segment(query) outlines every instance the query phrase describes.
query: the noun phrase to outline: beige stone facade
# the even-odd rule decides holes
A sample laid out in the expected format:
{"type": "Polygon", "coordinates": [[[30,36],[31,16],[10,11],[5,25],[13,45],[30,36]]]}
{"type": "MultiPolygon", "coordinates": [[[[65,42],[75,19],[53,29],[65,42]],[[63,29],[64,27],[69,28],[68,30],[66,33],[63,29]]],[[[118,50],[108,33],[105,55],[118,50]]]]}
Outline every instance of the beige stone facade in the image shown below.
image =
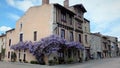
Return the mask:
{"type": "MultiPolygon", "coordinates": [[[[52,5],[48,4],[50,5],[46,4],[48,5],[44,4],[46,5],[40,6],[32,7],[26,12],[24,16],[19,19],[16,24],[16,28],[12,30],[6,32],[7,41],[6,48],[6,56],[5,60],[7,61],[11,61],[11,52],[12,52],[14,51],[10,49],[10,46],[18,43],[21,41],[20,36],[22,33],[22,41],[30,41],[34,42],[38,41],[42,38],[43,38],[52,34],[52,26],[51,24],[53,20],[51,19],[53,19],[52,17],[53,15],[52,16],[53,12],[52,11],[53,5],[51,4],[52,5]],[[34,39],[34,35],[35,31],[37,35],[36,40],[34,39]]],[[[17,56],[17,61],[21,60],[22,61],[23,61],[24,55],[24,53],[26,57],[25,59],[29,62],[36,59],[35,58],[35,57],[27,51],[19,50],[21,51],[16,51],[17,53],[16,52],[17,56]]]]}
{"type": "Polygon", "coordinates": [[[11,53],[12,52],[14,51],[10,49],[10,46],[15,43],[15,29],[12,29],[6,32],[6,49],[5,56],[5,60],[10,61],[11,61],[11,55],[10,57],[11,53]]]}

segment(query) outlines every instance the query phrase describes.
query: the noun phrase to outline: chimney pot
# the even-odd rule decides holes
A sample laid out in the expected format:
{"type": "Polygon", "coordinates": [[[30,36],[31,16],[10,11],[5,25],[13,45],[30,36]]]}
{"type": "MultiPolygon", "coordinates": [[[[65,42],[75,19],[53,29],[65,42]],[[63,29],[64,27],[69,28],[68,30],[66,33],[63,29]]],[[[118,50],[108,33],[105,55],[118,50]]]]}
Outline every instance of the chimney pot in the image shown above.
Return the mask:
{"type": "Polygon", "coordinates": [[[49,4],[49,0],[42,0],[42,5],[47,4],[49,4]]]}
{"type": "Polygon", "coordinates": [[[69,6],[69,0],[65,0],[64,3],[64,7],[68,8],[69,6]]]}

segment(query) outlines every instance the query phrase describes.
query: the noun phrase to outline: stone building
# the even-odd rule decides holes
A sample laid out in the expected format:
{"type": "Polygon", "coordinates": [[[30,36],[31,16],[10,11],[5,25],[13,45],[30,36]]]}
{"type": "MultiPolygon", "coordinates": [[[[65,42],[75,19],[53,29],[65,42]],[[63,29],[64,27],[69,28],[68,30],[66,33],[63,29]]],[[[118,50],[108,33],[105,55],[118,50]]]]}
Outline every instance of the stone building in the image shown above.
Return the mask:
{"type": "Polygon", "coordinates": [[[119,52],[118,43],[117,45],[118,41],[117,37],[109,36],[108,37],[109,49],[109,53],[110,57],[114,57],[118,56],[118,50],[119,52]]]}
{"type": "Polygon", "coordinates": [[[103,54],[102,45],[102,41],[101,34],[99,33],[91,33],[90,36],[90,47],[91,59],[98,59],[102,58],[102,52],[103,54]]]}
{"type": "Polygon", "coordinates": [[[3,60],[5,56],[5,49],[6,45],[5,47],[6,43],[6,35],[4,34],[3,33],[0,37],[0,60],[3,60]]]}
{"type": "MultiPolygon", "coordinates": [[[[87,12],[83,5],[82,4],[72,5],[74,6],[69,6],[69,0],[65,0],[64,2],[64,6],[61,5],[56,3],[54,4],[49,4],[49,0],[42,0],[42,5],[40,6],[36,6],[29,8],[27,12],[16,22],[16,24],[15,28],[10,30],[6,32],[6,47],[5,60],[7,61],[11,61],[11,55],[14,51],[16,53],[17,57],[16,61],[21,61],[25,60],[29,62],[35,60],[36,60],[34,56],[31,54],[30,54],[28,50],[19,50],[15,51],[9,48],[11,47],[11,46],[20,42],[32,41],[33,43],[38,41],[42,38],[55,34],[62,38],[66,39],[68,41],[72,41],[79,42],[83,45],[85,46],[85,50],[83,53],[81,50],[80,55],[80,56],[83,60],[91,58],[90,57],[90,45],[89,41],[90,25],[90,21],[89,21],[85,18],[84,17],[84,13],[87,12]]],[[[48,61],[48,58],[47,60],[44,61],[48,61]]]]}

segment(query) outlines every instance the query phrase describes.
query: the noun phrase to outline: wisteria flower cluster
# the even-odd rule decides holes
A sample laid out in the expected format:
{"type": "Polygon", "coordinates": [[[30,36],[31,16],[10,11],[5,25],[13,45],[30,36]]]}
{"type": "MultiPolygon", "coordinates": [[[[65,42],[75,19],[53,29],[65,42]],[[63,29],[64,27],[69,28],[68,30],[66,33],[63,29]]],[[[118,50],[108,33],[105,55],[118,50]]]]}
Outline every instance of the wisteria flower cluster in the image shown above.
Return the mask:
{"type": "Polygon", "coordinates": [[[68,42],[64,39],[56,35],[51,35],[51,36],[43,38],[39,41],[37,42],[32,43],[31,41],[27,42],[29,41],[25,42],[19,42],[18,44],[11,46],[11,49],[18,50],[23,49],[21,50],[28,49],[30,52],[31,53],[35,56],[39,63],[43,61],[42,59],[44,58],[41,56],[46,55],[48,55],[49,56],[52,52],[57,51],[61,49],[67,48],[65,49],[74,48],[84,50],[84,47],[78,42],[68,42]]]}
{"type": "Polygon", "coordinates": [[[31,41],[27,41],[25,42],[20,42],[16,44],[11,46],[10,48],[14,50],[25,50],[29,48],[30,45],[31,47],[32,43],[31,41]]]}

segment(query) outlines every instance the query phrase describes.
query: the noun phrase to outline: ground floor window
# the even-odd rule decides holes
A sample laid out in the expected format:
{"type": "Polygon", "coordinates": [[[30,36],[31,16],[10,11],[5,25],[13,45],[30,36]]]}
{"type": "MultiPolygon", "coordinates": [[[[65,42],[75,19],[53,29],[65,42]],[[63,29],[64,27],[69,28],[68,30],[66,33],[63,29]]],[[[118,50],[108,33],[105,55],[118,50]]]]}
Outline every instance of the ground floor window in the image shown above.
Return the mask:
{"type": "Polygon", "coordinates": [[[68,58],[71,58],[71,54],[72,54],[70,49],[68,49],[68,58]]]}
{"type": "Polygon", "coordinates": [[[26,53],[25,55],[26,50],[24,50],[23,60],[25,63],[26,59],[26,53]]]}
{"type": "Polygon", "coordinates": [[[10,52],[8,52],[8,58],[10,58],[10,52]]]}
{"type": "Polygon", "coordinates": [[[18,56],[20,60],[20,49],[19,51],[19,55],[18,56]]]}
{"type": "Polygon", "coordinates": [[[23,59],[24,63],[26,60],[26,54],[24,54],[23,59]]]}

